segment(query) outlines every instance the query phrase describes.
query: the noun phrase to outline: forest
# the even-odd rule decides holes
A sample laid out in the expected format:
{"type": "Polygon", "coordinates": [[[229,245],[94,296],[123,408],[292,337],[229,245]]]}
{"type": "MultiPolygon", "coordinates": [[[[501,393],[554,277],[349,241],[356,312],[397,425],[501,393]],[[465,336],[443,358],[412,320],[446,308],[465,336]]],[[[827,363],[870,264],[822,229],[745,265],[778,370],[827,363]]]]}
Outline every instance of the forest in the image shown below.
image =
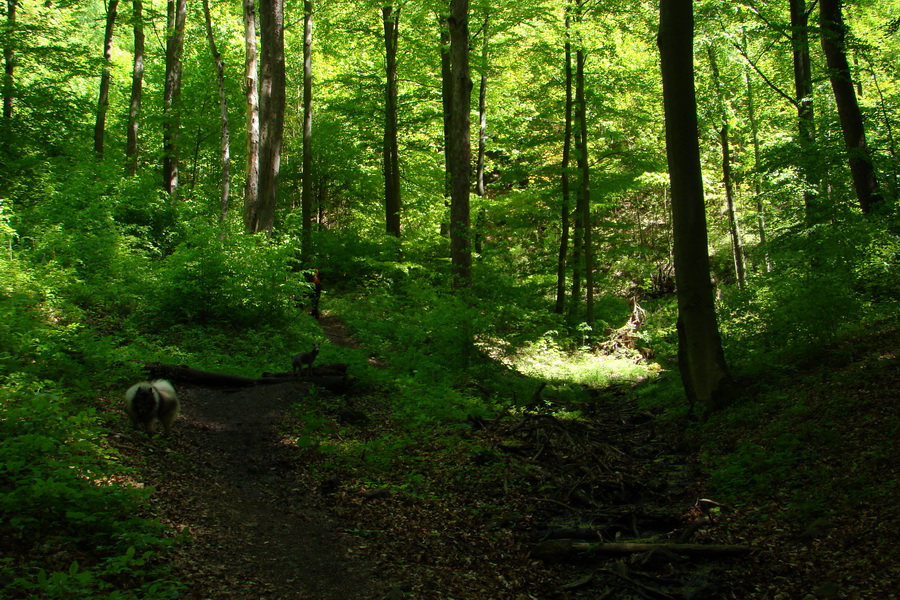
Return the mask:
{"type": "Polygon", "coordinates": [[[885,599],[899,590],[900,470],[899,462],[900,156],[900,0],[380,0],[6,0],[0,12],[3,58],[0,203],[0,598],[445,599],[885,599]],[[165,431],[132,427],[158,416],[165,431]]]}

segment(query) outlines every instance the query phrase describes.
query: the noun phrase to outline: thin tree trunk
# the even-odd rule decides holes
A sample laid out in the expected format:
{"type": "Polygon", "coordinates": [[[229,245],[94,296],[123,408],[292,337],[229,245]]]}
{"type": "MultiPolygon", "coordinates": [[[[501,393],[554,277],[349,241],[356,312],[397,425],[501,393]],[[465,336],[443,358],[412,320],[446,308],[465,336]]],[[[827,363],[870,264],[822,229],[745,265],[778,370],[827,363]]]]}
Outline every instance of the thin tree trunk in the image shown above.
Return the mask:
{"type": "Polygon", "coordinates": [[[106,120],[109,104],[109,92],[111,77],[111,60],[115,21],[117,17],[117,11],[119,0],[110,0],[107,7],[106,24],[104,36],[104,63],[101,75],[97,113],[94,134],[94,151],[98,159],[102,160],[104,156],[104,144],[106,120]]]}
{"type": "Polygon", "coordinates": [[[560,245],[557,263],[557,286],[555,312],[562,315],[565,309],[565,291],[566,271],[569,245],[570,225],[569,219],[570,207],[570,191],[569,172],[572,138],[572,66],[570,33],[570,17],[567,3],[565,18],[565,28],[566,36],[564,45],[565,59],[564,69],[565,85],[565,115],[563,148],[561,168],[561,191],[562,195],[561,212],[561,232],[560,245]]]}
{"type": "Polygon", "coordinates": [[[766,272],[770,272],[772,268],[767,243],[767,235],[765,217],[765,209],[762,199],[762,192],[760,184],[759,171],[760,159],[759,126],[756,116],[754,90],[752,80],[749,73],[745,71],[745,80],[747,91],[748,118],[750,123],[754,161],[753,174],[754,196],[756,200],[757,224],[759,239],[759,246],[762,247],[766,272]]]}
{"type": "Polygon", "coordinates": [[[244,224],[246,232],[254,232],[259,208],[259,167],[260,124],[259,103],[258,59],[256,36],[257,20],[254,0],[243,0],[244,35],[245,39],[245,69],[246,125],[247,129],[246,148],[246,174],[244,190],[244,224]]]}
{"type": "MultiPolygon", "coordinates": [[[[444,205],[449,208],[450,204],[449,199],[451,195],[451,150],[450,145],[453,92],[452,81],[453,77],[451,63],[448,15],[439,15],[440,38],[442,101],[442,112],[445,168],[444,173],[444,205]]],[[[441,236],[449,235],[449,222],[442,219],[440,227],[441,236]]]]}
{"type": "Polygon", "coordinates": [[[223,61],[215,43],[208,0],[202,0],[207,36],[216,71],[219,96],[221,132],[221,163],[222,175],[220,213],[220,217],[223,221],[227,215],[229,205],[230,185],[230,132],[228,120],[228,114],[227,93],[225,88],[224,69],[223,61]]]}
{"type": "Polygon", "coordinates": [[[469,55],[468,0],[451,0],[449,17],[450,55],[452,78],[452,104],[449,146],[450,150],[451,206],[450,227],[451,249],[451,259],[454,287],[467,287],[471,282],[471,236],[469,199],[471,166],[470,127],[471,81],[469,75],[469,55]]]}
{"type": "MultiPolygon", "coordinates": [[[[482,49],[481,60],[482,72],[480,77],[478,107],[479,123],[479,128],[476,161],[475,192],[479,198],[483,198],[486,192],[485,185],[485,174],[487,130],[487,109],[486,105],[487,75],[489,56],[489,26],[490,12],[486,7],[482,30],[482,49]]],[[[473,234],[474,238],[474,246],[476,254],[480,255],[483,251],[484,227],[486,216],[484,204],[480,203],[476,215],[473,234]]]]}
{"type": "Polygon", "coordinates": [[[489,12],[486,12],[482,29],[482,71],[480,79],[478,111],[479,117],[479,131],[476,164],[476,193],[480,198],[485,196],[485,161],[487,121],[486,102],[487,72],[489,45],[489,12]]]}
{"type": "Polygon", "coordinates": [[[728,218],[736,276],[739,289],[744,289],[746,285],[746,274],[743,244],[741,237],[735,202],[734,186],[731,166],[730,145],[730,127],[727,121],[722,124],[720,131],[720,140],[722,151],[722,170],[726,201],[726,210],[728,218]]]}
{"type": "Polygon", "coordinates": [[[743,245],[740,235],[736,213],[730,151],[730,127],[726,107],[726,101],[723,93],[714,45],[707,46],[716,98],[717,109],[721,123],[719,131],[720,144],[722,151],[722,177],[725,190],[726,208],[732,245],[733,259],[738,288],[743,289],[746,284],[746,276],[743,253],[743,245]]]}
{"type": "Polygon", "coordinates": [[[801,166],[805,187],[803,194],[806,214],[806,221],[808,226],[821,222],[824,218],[823,202],[818,193],[818,174],[817,161],[815,156],[816,140],[812,77],[809,44],[809,15],[812,7],[807,8],[805,0],[789,0],[790,7],[791,35],[796,103],[798,114],[798,139],[801,151],[801,166]]]}
{"type": "Polygon", "coordinates": [[[386,64],[385,117],[383,160],[385,194],[386,228],[387,233],[399,238],[401,234],[401,198],[399,166],[397,96],[397,75],[396,62],[399,33],[399,9],[395,12],[392,6],[385,6],[382,10],[385,40],[386,64]]]}
{"type": "MultiPolygon", "coordinates": [[[[584,276],[586,305],[585,322],[589,325],[593,324],[594,316],[593,257],[590,186],[590,171],[587,140],[587,125],[585,91],[585,79],[584,75],[585,57],[584,51],[579,40],[579,47],[576,52],[575,95],[576,117],[579,127],[577,142],[578,148],[577,162],[581,174],[579,204],[579,217],[582,227],[582,249],[584,264],[584,276]]],[[[576,4],[578,12],[577,17],[580,22],[583,0],[579,0],[576,4]]]]}
{"type": "Polygon", "coordinates": [[[183,50],[186,15],[186,0],[169,0],[167,7],[167,31],[166,66],[164,92],[163,123],[163,180],[165,192],[173,195],[178,188],[179,172],[179,155],[178,140],[180,129],[180,101],[182,66],[181,58],[183,50]]]}
{"type": "Polygon", "coordinates": [[[883,198],[880,192],[871,156],[867,145],[862,114],[859,107],[846,53],[845,37],[847,29],[843,21],[841,0],[820,0],[820,17],[821,41],[830,75],[830,79],[848,155],[848,160],[852,178],[858,201],[863,213],[867,214],[873,212],[883,204],[883,198]]]}
{"type": "Polygon", "coordinates": [[[272,233],[277,202],[286,97],[285,82],[283,0],[260,0],[260,9],[259,13],[261,53],[260,96],[260,134],[259,205],[252,231],[272,233]]]}
{"type": "Polygon", "coordinates": [[[312,156],[312,120],[313,116],[312,101],[312,54],[313,32],[313,4],[311,0],[304,0],[304,36],[303,57],[304,61],[303,88],[303,171],[301,198],[302,233],[301,246],[301,253],[305,263],[311,254],[312,204],[313,191],[312,156]]]}
{"type": "Polygon", "coordinates": [[[673,238],[678,307],[679,365],[685,391],[692,408],[698,402],[710,411],[723,405],[730,378],[725,361],[716,318],[710,273],[707,231],[698,135],[697,109],[693,75],[693,0],[661,0],[659,38],[666,131],[666,145],[672,194],[673,238]]]}
{"type": "Polygon", "coordinates": [[[126,171],[128,175],[135,176],[138,170],[139,148],[138,140],[144,66],[144,51],[145,39],[143,25],[143,13],[142,0],[132,0],[133,17],[134,55],[131,92],[129,106],[128,124],[126,138],[126,171]]]}
{"type": "MultiPolygon", "coordinates": [[[[13,111],[14,83],[14,74],[16,62],[16,54],[11,35],[6,41],[4,48],[4,60],[5,66],[3,88],[3,114],[4,122],[7,132],[11,131],[11,120],[13,111]]],[[[14,32],[16,28],[16,15],[18,0],[7,0],[7,27],[10,34],[14,32]]]]}

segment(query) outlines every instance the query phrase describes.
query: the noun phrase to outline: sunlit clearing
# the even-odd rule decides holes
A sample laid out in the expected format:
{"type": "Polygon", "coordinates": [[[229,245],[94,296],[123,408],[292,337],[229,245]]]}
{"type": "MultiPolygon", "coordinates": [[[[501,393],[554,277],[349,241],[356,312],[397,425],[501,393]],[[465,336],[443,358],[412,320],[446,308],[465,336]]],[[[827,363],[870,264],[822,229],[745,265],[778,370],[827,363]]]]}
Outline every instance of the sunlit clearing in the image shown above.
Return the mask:
{"type": "Polygon", "coordinates": [[[588,349],[579,349],[572,351],[563,350],[551,339],[545,337],[515,353],[507,355],[501,359],[506,364],[524,375],[549,381],[596,387],[602,387],[621,382],[638,382],[656,375],[660,366],[642,359],[639,354],[624,356],[603,355],[588,349]]]}

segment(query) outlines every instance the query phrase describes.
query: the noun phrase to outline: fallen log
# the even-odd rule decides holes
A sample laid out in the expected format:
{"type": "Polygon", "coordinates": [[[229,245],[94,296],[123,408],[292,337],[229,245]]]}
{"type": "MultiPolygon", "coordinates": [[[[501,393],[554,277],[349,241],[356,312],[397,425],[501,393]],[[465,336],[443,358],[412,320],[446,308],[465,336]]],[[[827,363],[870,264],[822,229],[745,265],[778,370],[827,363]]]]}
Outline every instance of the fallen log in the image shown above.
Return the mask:
{"type": "Polygon", "coordinates": [[[656,551],[669,552],[675,554],[694,556],[717,556],[724,555],[733,556],[747,553],[752,551],[751,547],[742,545],[702,544],[658,543],[629,543],[575,543],[571,546],[573,550],[594,553],[629,554],[656,551]]]}
{"type": "Polygon", "coordinates": [[[146,363],[145,368],[150,378],[160,378],[172,381],[208,387],[247,387],[301,381],[320,386],[337,393],[344,393],[351,385],[346,375],[315,375],[299,378],[289,373],[265,374],[261,377],[255,378],[217,372],[194,369],[184,365],[172,365],[160,363],[146,363]]]}

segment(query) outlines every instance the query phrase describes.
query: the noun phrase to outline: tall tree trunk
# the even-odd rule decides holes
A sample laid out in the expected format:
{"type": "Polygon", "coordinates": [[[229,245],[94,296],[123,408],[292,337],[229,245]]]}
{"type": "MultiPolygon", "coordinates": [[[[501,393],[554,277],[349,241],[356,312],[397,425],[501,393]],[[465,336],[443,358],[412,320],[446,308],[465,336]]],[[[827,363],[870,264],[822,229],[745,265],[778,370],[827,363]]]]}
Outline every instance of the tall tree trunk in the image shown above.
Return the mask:
{"type": "Polygon", "coordinates": [[[451,258],[454,286],[467,287],[471,282],[471,236],[469,199],[471,166],[470,129],[471,81],[469,75],[469,55],[468,0],[451,0],[449,23],[452,94],[450,130],[450,138],[447,142],[450,149],[451,211],[450,220],[451,258]]]}
{"type": "Polygon", "coordinates": [[[144,67],[144,49],[145,39],[143,25],[143,13],[142,0],[132,0],[133,20],[134,52],[132,81],[126,138],[126,173],[132,177],[138,172],[139,149],[138,138],[144,67]]]}
{"type": "Polygon", "coordinates": [[[392,6],[385,6],[382,10],[385,40],[386,60],[385,122],[383,147],[386,225],[387,233],[399,238],[401,234],[401,198],[399,164],[397,98],[397,77],[396,62],[399,33],[399,9],[395,11],[392,6]]]}
{"type": "MultiPolygon", "coordinates": [[[[570,188],[569,173],[572,139],[572,78],[572,65],[570,33],[570,17],[567,3],[565,18],[565,41],[564,45],[565,61],[564,67],[565,89],[565,112],[564,135],[561,168],[561,228],[560,245],[557,263],[557,286],[555,312],[562,315],[565,309],[565,288],[570,229],[570,188]]],[[[578,296],[573,295],[574,303],[577,303],[578,296]]]]}
{"type": "MultiPolygon", "coordinates": [[[[451,138],[451,122],[453,94],[452,79],[453,77],[451,63],[449,26],[448,22],[449,16],[445,14],[439,14],[440,37],[442,102],[442,116],[445,166],[444,175],[444,204],[448,209],[450,205],[449,199],[451,194],[451,150],[449,142],[451,138]]],[[[441,219],[440,232],[443,237],[449,234],[449,223],[441,219]]]]}
{"type": "Polygon", "coordinates": [[[230,189],[230,132],[228,120],[228,112],[227,95],[224,76],[224,66],[214,38],[208,0],[202,0],[206,31],[212,57],[215,65],[219,95],[221,134],[221,163],[222,175],[220,213],[220,218],[224,220],[228,212],[230,189]]]}
{"type": "Polygon", "coordinates": [[[678,307],[679,365],[684,387],[692,409],[696,402],[711,410],[721,406],[730,380],[719,335],[709,268],[708,243],[698,135],[697,109],[693,75],[693,0],[660,0],[660,25],[658,41],[660,51],[666,131],[666,142],[672,197],[673,238],[678,307]]]}
{"type": "Polygon", "coordinates": [[[243,0],[243,11],[245,46],[245,74],[244,78],[246,103],[246,112],[245,116],[247,132],[246,143],[246,173],[244,191],[244,210],[243,214],[245,231],[254,232],[258,220],[257,213],[259,209],[259,162],[260,130],[258,64],[257,41],[256,42],[257,20],[254,0],[243,0]]]}
{"type": "MultiPolygon", "coordinates": [[[[486,192],[485,185],[485,174],[487,130],[487,115],[486,98],[488,77],[487,76],[489,56],[489,29],[490,9],[486,6],[484,20],[482,26],[482,45],[481,62],[482,70],[480,78],[478,102],[479,130],[476,157],[475,192],[479,198],[484,198],[486,192]]],[[[486,214],[484,203],[480,203],[476,215],[473,229],[474,247],[476,254],[480,255],[483,250],[484,229],[486,214]]]]}
{"type": "Polygon", "coordinates": [[[479,130],[476,163],[476,193],[480,198],[485,196],[485,158],[487,131],[486,93],[487,85],[487,74],[489,55],[489,24],[490,12],[486,9],[482,30],[482,70],[480,79],[478,111],[479,119],[479,130]]]}
{"type": "Polygon", "coordinates": [[[730,145],[730,127],[727,119],[722,125],[719,133],[722,152],[722,173],[725,190],[726,204],[730,235],[732,243],[733,258],[738,288],[743,290],[746,286],[746,273],[743,244],[741,236],[735,201],[734,185],[731,166],[730,145]]]}
{"type": "Polygon", "coordinates": [[[868,214],[879,208],[883,203],[870,153],[867,147],[863,118],[859,107],[847,58],[845,42],[847,29],[843,20],[841,0],[820,0],[820,19],[821,41],[830,75],[831,84],[845,142],[848,152],[848,161],[857,198],[863,213],[868,214]]]}
{"type": "MultiPolygon", "coordinates": [[[[569,309],[569,316],[574,317],[578,312],[580,306],[583,275],[584,268],[582,255],[584,246],[583,225],[581,206],[580,187],[577,191],[575,210],[573,212],[573,236],[572,279],[571,293],[569,309]]],[[[570,79],[573,71],[571,52],[571,43],[567,66],[570,79]]],[[[570,39],[571,32],[568,18],[566,22],[567,32],[567,43],[570,39]]],[[[568,0],[566,10],[570,12],[573,0],[568,0]]],[[[575,111],[575,104],[570,104],[570,111],[575,111]]],[[[572,102],[571,94],[567,101],[572,102]]],[[[571,79],[569,85],[574,84],[571,79]]]]}
{"type": "Polygon", "coordinates": [[[301,206],[302,226],[301,253],[305,263],[311,255],[312,205],[313,192],[312,153],[312,120],[313,116],[312,99],[312,54],[313,32],[313,4],[311,0],[304,0],[304,48],[303,53],[304,63],[303,86],[303,173],[301,197],[301,206]]]}
{"type": "MultiPolygon", "coordinates": [[[[11,130],[11,121],[13,110],[14,84],[14,74],[16,62],[16,57],[14,44],[12,34],[7,39],[4,48],[4,61],[5,65],[3,87],[3,113],[4,125],[9,133],[11,130]]],[[[7,24],[8,32],[11,34],[16,30],[16,15],[18,0],[7,0],[7,24]]]]}
{"type": "Polygon", "coordinates": [[[743,289],[746,284],[746,276],[743,252],[743,244],[741,239],[735,205],[734,185],[732,175],[730,151],[730,127],[725,97],[721,84],[721,80],[714,46],[710,43],[707,47],[716,97],[716,103],[720,121],[719,136],[722,153],[722,177],[725,190],[726,208],[732,245],[735,273],[739,289],[743,289]]]}
{"type": "Polygon", "coordinates": [[[809,44],[809,15],[812,8],[807,8],[805,0],[789,0],[790,6],[791,33],[796,104],[798,113],[798,139],[801,150],[801,168],[805,185],[804,198],[807,225],[811,226],[824,220],[822,200],[818,193],[819,179],[817,161],[815,157],[816,141],[812,77],[809,44]]]}
{"type": "Polygon", "coordinates": [[[111,76],[111,60],[115,21],[117,17],[117,11],[119,0],[110,0],[107,7],[106,24],[104,36],[104,50],[103,54],[104,60],[103,69],[101,75],[97,113],[94,134],[94,151],[98,159],[102,160],[104,156],[104,145],[106,118],[109,105],[109,92],[111,76]]]}
{"type": "MultiPolygon", "coordinates": [[[[579,128],[577,140],[578,149],[577,160],[581,178],[580,183],[579,206],[578,210],[582,231],[582,248],[584,267],[584,276],[586,307],[585,322],[589,325],[593,324],[594,316],[593,256],[590,187],[590,167],[588,153],[584,66],[585,68],[585,56],[581,40],[579,40],[579,47],[576,51],[576,71],[575,75],[576,117],[579,128]]],[[[581,21],[583,0],[579,0],[576,4],[578,13],[576,18],[581,21]]]]}
{"type": "Polygon", "coordinates": [[[178,140],[180,129],[180,101],[182,66],[181,58],[183,50],[186,16],[186,0],[169,0],[167,7],[167,36],[163,118],[163,182],[165,191],[173,195],[177,189],[179,176],[179,155],[178,140]]]}
{"type": "Polygon", "coordinates": [[[259,20],[260,28],[261,60],[260,87],[260,128],[259,197],[258,208],[252,230],[256,232],[271,232],[274,226],[275,211],[277,202],[286,97],[285,78],[283,0],[260,0],[259,20]]]}
{"type": "Polygon", "coordinates": [[[766,272],[771,272],[771,263],[767,243],[767,234],[765,218],[765,209],[762,199],[762,193],[759,174],[760,158],[759,125],[756,115],[754,90],[753,83],[748,71],[744,73],[747,92],[747,99],[748,117],[750,124],[754,160],[753,169],[753,187],[756,204],[757,227],[759,238],[759,246],[762,247],[766,272]]]}

